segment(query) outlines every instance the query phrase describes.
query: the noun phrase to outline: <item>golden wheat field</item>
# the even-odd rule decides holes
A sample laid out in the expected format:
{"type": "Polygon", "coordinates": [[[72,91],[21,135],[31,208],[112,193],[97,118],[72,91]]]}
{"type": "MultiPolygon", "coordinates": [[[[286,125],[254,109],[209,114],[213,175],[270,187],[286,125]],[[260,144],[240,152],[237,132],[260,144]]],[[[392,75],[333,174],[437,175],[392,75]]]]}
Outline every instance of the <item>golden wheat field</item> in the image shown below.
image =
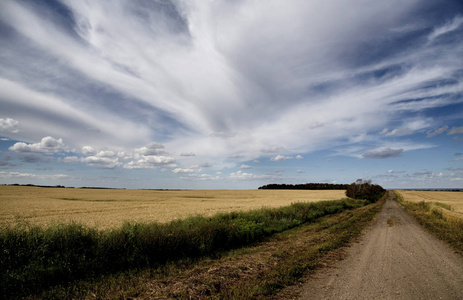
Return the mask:
{"type": "Polygon", "coordinates": [[[141,222],[165,222],[194,215],[210,216],[222,212],[240,211],[256,209],[264,207],[277,207],[284,206],[299,202],[312,202],[345,198],[345,191],[341,190],[300,191],[296,190],[196,190],[174,191],[98,189],[58,188],[49,188],[22,186],[0,186],[0,225],[13,224],[24,219],[31,224],[45,226],[58,222],[65,223],[73,221],[101,229],[117,227],[126,221],[141,222]]]}
{"type": "Polygon", "coordinates": [[[451,215],[463,218],[463,192],[441,191],[407,191],[401,190],[397,191],[404,197],[404,200],[412,202],[419,202],[423,201],[430,202],[439,202],[451,206],[452,210],[450,213],[451,215]]]}

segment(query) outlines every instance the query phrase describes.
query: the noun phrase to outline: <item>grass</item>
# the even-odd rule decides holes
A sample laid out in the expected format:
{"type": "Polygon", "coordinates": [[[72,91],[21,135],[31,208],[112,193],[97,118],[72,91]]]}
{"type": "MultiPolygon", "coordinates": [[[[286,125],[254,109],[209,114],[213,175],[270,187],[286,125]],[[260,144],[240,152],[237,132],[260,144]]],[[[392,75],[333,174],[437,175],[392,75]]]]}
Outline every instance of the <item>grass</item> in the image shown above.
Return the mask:
{"type": "Polygon", "coordinates": [[[463,219],[458,217],[454,217],[446,213],[442,208],[449,210],[449,207],[445,204],[427,201],[415,202],[406,201],[402,195],[402,192],[394,191],[396,194],[398,202],[423,226],[440,239],[445,241],[451,245],[458,253],[463,254],[463,219]]]}
{"type": "MultiPolygon", "coordinates": [[[[134,271],[161,267],[173,262],[217,255],[217,253],[251,244],[265,239],[277,233],[315,221],[325,216],[338,214],[344,211],[365,206],[365,201],[344,199],[333,201],[325,201],[313,203],[299,203],[280,208],[271,208],[242,212],[224,213],[211,217],[196,216],[163,224],[159,223],[126,223],[117,229],[99,230],[75,223],[67,224],[57,224],[45,228],[25,223],[7,226],[0,231],[0,239],[1,291],[3,295],[16,296],[38,293],[50,287],[89,278],[95,278],[121,272],[134,271]]],[[[347,226],[341,230],[347,236],[351,236],[351,228],[347,226]]],[[[327,244],[326,249],[333,247],[327,244]]]]}
{"type": "Polygon", "coordinates": [[[295,298],[290,286],[296,283],[309,272],[323,266],[335,250],[345,245],[360,233],[382,207],[384,200],[374,204],[352,208],[347,208],[336,213],[324,216],[305,224],[276,234],[259,243],[220,253],[211,258],[197,261],[193,260],[182,260],[168,263],[162,266],[138,271],[128,271],[84,281],[78,281],[68,285],[57,286],[38,295],[37,298],[58,299],[81,299],[86,298],[97,299],[127,299],[131,298],[152,299],[283,299],[295,298]]]}
{"type": "Polygon", "coordinates": [[[463,192],[451,191],[419,191],[401,190],[397,192],[399,192],[406,201],[411,202],[430,202],[434,205],[449,210],[443,212],[447,214],[455,217],[459,217],[463,219],[463,192]]]}

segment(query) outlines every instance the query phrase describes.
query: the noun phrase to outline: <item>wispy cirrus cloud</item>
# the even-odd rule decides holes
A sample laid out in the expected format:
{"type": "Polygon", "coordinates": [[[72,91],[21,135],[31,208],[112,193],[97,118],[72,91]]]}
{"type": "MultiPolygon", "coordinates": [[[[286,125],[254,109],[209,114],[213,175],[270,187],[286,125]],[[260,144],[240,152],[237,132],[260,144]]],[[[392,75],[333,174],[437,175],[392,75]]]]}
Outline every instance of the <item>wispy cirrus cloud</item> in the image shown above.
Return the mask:
{"type": "Polygon", "coordinates": [[[403,152],[430,148],[415,136],[423,132],[429,137],[444,133],[458,136],[461,130],[456,113],[462,106],[462,15],[454,1],[435,3],[420,0],[379,2],[361,0],[332,2],[292,0],[288,3],[272,0],[265,3],[242,1],[217,1],[212,5],[206,1],[59,1],[43,2],[3,0],[0,15],[0,43],[0,102],[2,109],[0,128],[2,135],[23,143],[10,150],[23,155],[23,161],[38,161],[42,157],[64,153],[64,149],[46,153],[40,152],[35,144],[43,137],[60,137],[73,151],[60,159],[67,163],[81,163],[99,168],[154,169],[159,167],[186,170],[207,161],[215,171],[226,166],[237,170],[254,160],[283,162],[323,150],[360,158],[395,158],[403,152]]]}

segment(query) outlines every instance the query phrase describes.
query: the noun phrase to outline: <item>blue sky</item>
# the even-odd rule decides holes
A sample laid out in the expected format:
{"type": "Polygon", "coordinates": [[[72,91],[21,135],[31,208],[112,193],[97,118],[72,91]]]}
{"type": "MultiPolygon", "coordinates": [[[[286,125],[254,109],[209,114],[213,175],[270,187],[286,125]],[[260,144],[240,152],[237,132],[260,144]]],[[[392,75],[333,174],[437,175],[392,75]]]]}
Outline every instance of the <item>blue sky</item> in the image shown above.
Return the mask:
{"type": "Polygon", "coordinates": [[[73,186],[98,186],[132,188],[229,189],[253,189],[265,184],[319,182],[351,183],[360,177],[389,188],[462,188],[463,181],[463,2],[456,0],[326,1],[318,0],[258,1],[150,0],[84,1],[58,0],[50,1],[2,0],[0,6],[0,183],[25,183],[73,186]]]}

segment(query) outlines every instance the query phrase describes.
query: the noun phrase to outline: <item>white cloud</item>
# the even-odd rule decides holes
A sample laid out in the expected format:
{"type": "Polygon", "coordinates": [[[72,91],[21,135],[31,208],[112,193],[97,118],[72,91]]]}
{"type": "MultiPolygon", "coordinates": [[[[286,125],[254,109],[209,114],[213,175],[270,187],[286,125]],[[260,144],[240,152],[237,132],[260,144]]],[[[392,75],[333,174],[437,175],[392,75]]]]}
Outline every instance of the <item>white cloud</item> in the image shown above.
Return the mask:
{"type": "Polygon", "coordinates": [[[61,152],[66,151],[65,146],[62,139],[55,139],[50,136],[42,138],[41,142],[37,143],[29,144],[22,142],[16,142],[13,146],[9,147],[9,150],[21,153],[36,153],[49,154],[61,152]]]}
{"type": "Polygon", "coordinates": [[[413,131],[407,128],[402,128],[400,129],[395,129],[390,132],[389,132],[384,135],[389,136],[400,136],[409,135],[413,133],[413,131]]]}
{"type": "Polygon", "coordinates": [[[0,171],[0,177],[3,178],[16,178],[37,179],[67,179],[71,177],[69,175],[61,174],[34,174],[30,173],[12,172],[8,172],[0,171]]]}
{"type": "Polygon", "coordinates": [[[14,133],[18,132],[18,128],[19,122],[13,119],[9,118],[3,119],[5,118],[0,118],[0,132],[10,132],[14,133]]]}
{"type": "Polygon", "coordinates": [[[219,176],[215,176],[208,174],[188,174],[190,175],[180,177],[180,179],[185,180],[202,181],[217,180],[221,178],[219,176]]]}
{"type": "Polygon", "coordinates": [[[152,142],[154,143],[151,143],[146,146],[139,148],[135,149],[135,152],[145,156],[152,155],[161,155],[166,154],[166,152],[163,145],[159,144],[152,142]]]}
{"type": "Polygon", "coordinates": [[[125,164],[124,163],[124,168],[131,169],[143,169],[156,168],[162,166],[167,166],[173,164],[175,161],[175,159],[171,157],[165,156],[143,156],[139,158],[131,161],[125,164]]]}
{"type": "Polygon", "coordinates": [[[244,164],[243,163],[240,167],[240,169],[251,169],[254,167],[244,164]]]}
{"type": "Polygon", "coordinates": [[[455,30],[458,29],[463,22],[463,17],[458,15],[451,21],[441,26],[435,28],[428,37],[428,41],[431,42],[440,36],[446,34],[455,30]]]}
{"type": "Polygon", "coordinates": [[[278,155],[270,159],[273,161],[279,161],[279,162],[291,159],[294,157],[288,156],[278,155]]]}
{"type": "Polygon", "coordinates": [[[297,159],[301,160],[301,159],[305,158],[301,155],[297,155],[296,158],[297,159]]]}
{"type": "Polygon", "coordinates": [[[192,173],[196,171],[196,169],[182,168],[174,168],[176,169],[172,170],[172,172],[177,174],[178,173],[192,173]]]}
{"type": "Polygon", "coordinates": [[[271,177],[268,175],[259,175],[251,173],[249,173],[241,171],[236,171],[238,172],[231,173],[229,177],[231,179],[243,180],[250,179],[261,179],[271,177]]]}
{"type": "Polygon", "coordinates": [[[81,161],[87,164],[87,165],[96,167],[101,168],[112,169],[116,167],[121,165],[118,158],[116,157],[95,156],[87,156],[89,157],[81,158],[81,161]]]}
{"type": "Polygon", "coordinates": [[[83,146],[82,149],[82,153],[86,155],[92,155],[96,153],[95,149],[91,146],[83,146]]]}
{"type": "Polygon", "coordinates": [[[65,157],[62,159],[57,160],[64,163],[76,164],[75,163],[81,162],[80,161],[79,157],[75,156],[69,156],[65,157]]]}

